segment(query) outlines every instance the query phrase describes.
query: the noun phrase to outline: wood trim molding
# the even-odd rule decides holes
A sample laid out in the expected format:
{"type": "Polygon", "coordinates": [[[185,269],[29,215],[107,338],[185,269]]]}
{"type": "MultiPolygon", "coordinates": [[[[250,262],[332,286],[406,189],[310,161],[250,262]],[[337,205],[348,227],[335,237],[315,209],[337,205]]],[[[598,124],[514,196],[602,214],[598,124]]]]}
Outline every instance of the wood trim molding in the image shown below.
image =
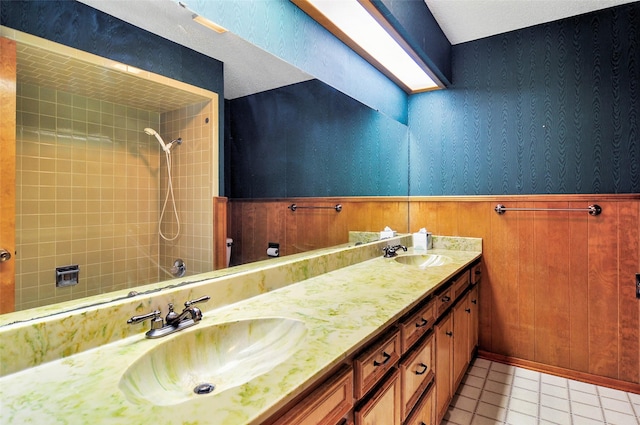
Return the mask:
{"type": "Polygon", "coordinates": [[[228,233],[228,199],[225,197],[213,197],[213,214],[214,218],[213,243],[214,248],[213,257],[214,268],[217,270],[227,267],[226,260],[226,241],[228,233]]]}
{"type": "Polygon", "coordinates": [[[0,248],[7,249],[14,257],[8,261],[0,263],[0,313],[14,312],[15,308],[15,183],[16,119],[16,82],[17,76],[16,53],[16,41],[0,37],[0,51],[2,52],[0,64],[0,143],[1,147],[0,164],[0,248]]]}
{"type": "Polygon", "coordinates": [[[519,367],[539,372],[546,373],[561,377],[580,381],[596,385],[633,393],[640,394],[640,384],[636,384],[624,381],[563,368],[544,364],[532,361],[520,359],[515,357],[500,355],[482,350],[478,350],[478,357],[488,360],[519,367]]]}

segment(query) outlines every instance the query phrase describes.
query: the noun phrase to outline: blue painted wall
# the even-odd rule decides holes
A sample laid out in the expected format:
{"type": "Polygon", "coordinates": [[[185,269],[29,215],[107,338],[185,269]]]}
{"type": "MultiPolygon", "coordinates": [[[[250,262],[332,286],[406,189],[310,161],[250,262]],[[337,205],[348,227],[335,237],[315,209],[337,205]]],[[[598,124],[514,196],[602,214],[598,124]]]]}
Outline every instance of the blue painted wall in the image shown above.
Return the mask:
{"type": "Polygon", "coordinates": [[[458,45],[453,47],[453,84],[447,90],[410,96],[409,101],[410,153],[410,195],[532,194],[563,193],[640,193],[640,2],[458,45]]]}
{"type": "Polygon", "coordinates": [[[229,1],[194,0],[188,2],[189,8],[199,14],[208,18],[255,45],[318,78],[336,89],[385,114],[402,123],[407,124],[407,94],[390,80],[288,0],[229,1]]]}
{"type": "Polygon", "coordinates": [[[405,196],[408,192],[408,127],[356,101],[318,80],[312,80],[227,102],[227,155],[230,159],[228,179],[229,185],[228,192],[232,198],[260,198],[334,196],[405,196]]]}

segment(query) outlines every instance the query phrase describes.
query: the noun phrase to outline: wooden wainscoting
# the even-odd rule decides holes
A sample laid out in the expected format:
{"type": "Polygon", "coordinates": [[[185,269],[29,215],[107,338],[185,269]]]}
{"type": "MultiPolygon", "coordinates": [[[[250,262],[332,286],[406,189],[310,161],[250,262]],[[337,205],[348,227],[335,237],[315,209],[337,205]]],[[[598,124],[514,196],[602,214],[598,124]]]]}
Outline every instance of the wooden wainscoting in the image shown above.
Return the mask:
{"type": "Polygon", "coordinates": [[[400,232],[407,232],[408,201],[406,197],[351,197],[347,198],[296,198],[257,200],[229,199],[229,237],[234,239],[231,264],[240,264],[267,259],[266,251],[269,242],[280,243],[280,255],[287,255],[340,244],[348,242],[348,234],[349,230],[368,231],[381,231],[386,225],[400,232]],[[320,206],[331,207],[337,204],[342,204],[342,212],[337,212],[333,209],[299,209],[294,212],[287,208],[293,203],[301,207],[308,206],[320,206]]]}
{"type": "Polygon", "coordinates": [[[640,195],[532,195],[526,196],[428,197],[388,198],[287,199],[262,201],[229,200],[229,229],[235,242],[233,254],[237,263],[265,259],[267,242],[280,242],[283,255],[345,242],[348,230],[378,231],[388,225],[399,231],[414,232],[424,226],[437,235],[453,235],[483,238],[483,274],[480,290],[480,350],[485,354],[556,373],[640,393],[640,301],[635,296],[635,274],[640,272],[640,195]],[[602,207],[602,215],[592,217],[586,212],[541,211],[511,211],[499,216],[493,209],[499,202],[509,207],[560,208],[584,208],[595,203],[602,207]],[[300,205],[344,205],[341,214],[331,210],[300,210],[293,213],[286,207],[294,202],[300,205]]]}
{"type": "Polygon", "coordinates": [[[640,393],[640,301],[635,296],[635,273],[640,273],[640,195],[542,195],[536,196],[413,198],[410,203],[411,232],[425,225],[435,234],[482,237],[484,265],[480,299],[480,349],[485,353],[550,372],[576,378],[640,393]],[[585,212],[539,211],[514,211],[499,215],[493,209],[499,203],[514,208],[584,208],[595,203],[602,207],[602,215],[592,216],[585,212]]]}

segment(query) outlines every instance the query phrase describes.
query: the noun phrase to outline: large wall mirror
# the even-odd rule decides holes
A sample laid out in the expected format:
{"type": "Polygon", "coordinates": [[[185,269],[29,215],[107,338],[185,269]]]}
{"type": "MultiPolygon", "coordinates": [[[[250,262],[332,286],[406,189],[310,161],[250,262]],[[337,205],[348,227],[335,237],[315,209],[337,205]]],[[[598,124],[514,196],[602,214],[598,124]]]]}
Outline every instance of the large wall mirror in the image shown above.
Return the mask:
{"type": "MultiPolygon", "coordinates": [[[[18,37],[16,130],[16,237],[18,252],[16,267],[16,311],[50,304],[52,311],[119,296],[142,286],[161,288],[166,280],[174,282],[198,280],[198,274],[213,270],[213,224],[211,198],[219,195],[219,188],[230,200],[304,197],[404,197],[408,195],[408,131],[406,125],[368,107],[324,83],[313,78],[221,101],[215,92],[151,73],[126,63],[115,63],[26,33],[18,37]],[[80,266],[79,285],[63,286],[68,275],[58,278],[57,267],[80,266]],[[154,134],[144,130],[155,129],[165,144],[176,141],[166,154],[154,134]],[[185,277],[174,280],[181,271],[175,262],[178,258],[187,264],[185,277]],[[169,240],[180,231],[178,242],[169,240]],[[219,150],[218,139],[226,140],[219,150]],[[158,234],[159,226],[167,240],[158,234]],[[173,205],[175,199],[178,221],[173,205]]],[[[235,273],[233,266],[219,274],[235,273]]],[[[235,78],[225,73],[225,80],[235,78]]]]}

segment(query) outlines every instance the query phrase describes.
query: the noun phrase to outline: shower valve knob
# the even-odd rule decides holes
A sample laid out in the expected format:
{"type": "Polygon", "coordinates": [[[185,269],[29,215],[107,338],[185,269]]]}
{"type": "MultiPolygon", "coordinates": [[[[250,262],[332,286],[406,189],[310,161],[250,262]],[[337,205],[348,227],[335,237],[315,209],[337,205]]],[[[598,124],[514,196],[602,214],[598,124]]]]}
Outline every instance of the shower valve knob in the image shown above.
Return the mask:
{"type": "Polygon", "coordinates": [[[12,256],[10,252],[4,249],[0,249],[0,262],[4,262],[10,260],[12,256]]]}

